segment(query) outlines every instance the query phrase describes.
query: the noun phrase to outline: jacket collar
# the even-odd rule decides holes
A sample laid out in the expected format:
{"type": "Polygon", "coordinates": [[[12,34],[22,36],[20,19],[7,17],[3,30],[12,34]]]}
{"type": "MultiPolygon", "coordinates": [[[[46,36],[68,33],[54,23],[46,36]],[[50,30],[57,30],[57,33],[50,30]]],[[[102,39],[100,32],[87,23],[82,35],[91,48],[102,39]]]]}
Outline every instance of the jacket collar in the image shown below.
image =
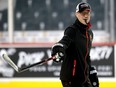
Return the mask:
{"type": "Polygon", "coordinates": [[[88,30],[91,26],[91,24],[89,22],[88,25],[85,25],[81,23],[77,18],[76,21],[74,23],[75,26],[77,26],[83,30],[88,30]]]}

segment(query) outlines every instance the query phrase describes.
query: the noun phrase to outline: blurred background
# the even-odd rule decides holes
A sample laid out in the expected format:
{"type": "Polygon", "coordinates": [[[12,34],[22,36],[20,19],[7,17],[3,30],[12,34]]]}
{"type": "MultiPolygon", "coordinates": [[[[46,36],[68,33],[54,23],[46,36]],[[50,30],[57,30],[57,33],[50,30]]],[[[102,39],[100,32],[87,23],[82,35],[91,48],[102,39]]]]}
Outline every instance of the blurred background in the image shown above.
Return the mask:
{"type": "MultiPolygon", "coordinates": [[[[76,6],[77,4],[82,1],[87,2],[90,4],[92,9],[91,18],[92,29],[94,34],[93,45],[91,52],[91,57],[92,63],[96,68],[98,72],[98,75],[100,79],[100,87],[109,87],[108,84],[111,87],[116,87],[116,32],[116,0],[0,0],[0,51],[5,50],[8,54],[16,64],[20,67],[29,66],[27,65],[43,60],[41,59],[50,58],[51,46],[59,40],[63,35],[63,31],[70,25],[75,21],[75,17],[74,12],[75,14],[76,6]]],[[[13,70],[9,65],[0,58],[0,86],[7,86],[16,87],[21,86],[36,87],[40,86],[41,87],[61,87],[61,82],[60,84],[59,76],[60,68],[61,64],[56,64],[51,61],[46,64],[39,66],[34,67],[22,73],[18,73],[13,70]]]]}

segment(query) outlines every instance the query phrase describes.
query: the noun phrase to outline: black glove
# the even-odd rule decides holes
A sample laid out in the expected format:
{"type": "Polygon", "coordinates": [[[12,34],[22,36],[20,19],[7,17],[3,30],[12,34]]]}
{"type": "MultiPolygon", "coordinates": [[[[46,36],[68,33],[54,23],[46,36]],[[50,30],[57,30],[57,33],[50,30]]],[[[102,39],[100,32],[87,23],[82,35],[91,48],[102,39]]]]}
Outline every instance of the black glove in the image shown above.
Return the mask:
{"type": "Polygon", "coordinates": [[[89,78],[93,87],[99,87],[99,80],[97,75],[97,71],[96,71],[95,67],[90,67],[90,73],[89,78]]]}
{"type": "Polygon", "coordinates": [[[60,61],[64,58],[65,52],[65,51],[62,44],[58,43],[56,44],[52,47],[52,51],[51,56],[55,56],[57,58],[53,60],[56,62],[62,62],[60,61]]]}

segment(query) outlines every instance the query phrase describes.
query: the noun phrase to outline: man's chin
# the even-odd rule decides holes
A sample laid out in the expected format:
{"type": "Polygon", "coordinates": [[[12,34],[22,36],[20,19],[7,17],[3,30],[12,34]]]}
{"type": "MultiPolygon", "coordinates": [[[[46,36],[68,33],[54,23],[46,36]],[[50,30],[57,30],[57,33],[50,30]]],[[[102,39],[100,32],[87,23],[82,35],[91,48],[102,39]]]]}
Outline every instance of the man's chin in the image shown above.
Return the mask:
{"type": "Polygon", "coordinates": [[[87,25],[87,23],[82,23],[85,25],[87,25]]]}

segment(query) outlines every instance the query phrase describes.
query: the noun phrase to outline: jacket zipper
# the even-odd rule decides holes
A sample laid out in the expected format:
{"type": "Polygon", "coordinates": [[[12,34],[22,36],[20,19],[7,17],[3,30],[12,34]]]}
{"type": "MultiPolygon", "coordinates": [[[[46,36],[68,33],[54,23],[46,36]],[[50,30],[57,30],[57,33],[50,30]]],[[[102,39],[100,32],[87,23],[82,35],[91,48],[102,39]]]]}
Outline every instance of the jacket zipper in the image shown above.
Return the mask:
{"type": "Polygon", "coordinates": [[[84,72],[85,81],[82,83],[85,83],[87,77],[86,76],[86,72],[87,66],[86,61],[88,53],[88,32],[86,30],[86,39],[87,37],[86,46],[86,51],[87,49],[86,54],[84,60],[85,67],[84,72]]]}
{"type": "Polygon", "coordinates": [[[72,75],[74,76],[75,75],[76,65],[76,60],[74,60],[73,71],[72,75]]]}

